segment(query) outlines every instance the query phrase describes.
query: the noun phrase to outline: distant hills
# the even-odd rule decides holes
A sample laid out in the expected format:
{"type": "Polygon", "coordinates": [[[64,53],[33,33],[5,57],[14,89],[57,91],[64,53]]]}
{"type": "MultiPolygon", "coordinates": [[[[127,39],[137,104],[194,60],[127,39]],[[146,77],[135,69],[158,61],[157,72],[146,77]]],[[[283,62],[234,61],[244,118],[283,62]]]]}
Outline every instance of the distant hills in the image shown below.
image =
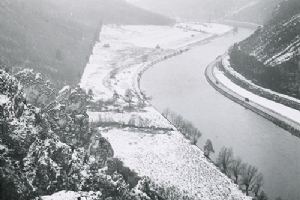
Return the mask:
{"type": "Polygon", "coordinates": [[[272,17],[264,26],[260,28],[251,36],[234,47],[231,54],[231,61],[233,66],[238,71],[261,86],[295,97],[300,98],[300,0],[287,0],[280,3],[276,8],[272,17]]]}
{"type": "Polygon", "coordinates": [[[278,3],[282,1],[283,0],[252,0],[254,1],[250,1],[244,5],[243,5],[236,9],[229,12],[225,17],[227,19],[236,20],[244,22],[248,22],[260,24],[264,24],[265,23],[272,18],[274,14],[274,10],[278,4],[278,3]]]}
{"type": "Polygon", "coordinates": [[[0,0],[0,58],[1,66],[5,66],[9,68],[26,67],[33,68],[43,73],[62,84],[66,81],[68,83],[77,83],[90,54],[93,46],[97,38],[102,23],[131,24],[169,24],[173,22],[170,19],[162,16],[136,7],[122,0],[53,0],[0,0]]]}
{"type": "Polygon", "coordinates": [[[207,21],[212,20],[225,19],[231,19],[262,24],[264,22],[270,17],[275,6],[281,0],[183,0],[128,0],[136,5],[161,13],[163,13],[169,16],[186,19],[201,20],[207,21]]]}

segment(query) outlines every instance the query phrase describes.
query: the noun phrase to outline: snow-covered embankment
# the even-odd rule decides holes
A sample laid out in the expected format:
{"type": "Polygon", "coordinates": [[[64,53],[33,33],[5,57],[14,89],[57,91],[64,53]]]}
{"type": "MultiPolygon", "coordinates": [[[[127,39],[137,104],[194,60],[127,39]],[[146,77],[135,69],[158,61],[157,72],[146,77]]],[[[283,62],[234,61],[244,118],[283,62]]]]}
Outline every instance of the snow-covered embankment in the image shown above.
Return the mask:
{"type": "Polygon", "coordinates": [[[209,82],[219,91],[229,98],[238,103],[250,109],[260,115],[268,119],[277,125],[289,131],[296,136],[300,137],[300,111],[292,108],[259,95],[247,90],[240,86],[234,83],[226,74],[229,75],[250,86],[251,90],[256,91],[263,94],[268,94],[268,96],[276,96],[277,101],[282,98],[292,102],[299,103],[300,101],[296,99],[261,87],[256,85],[249,80],[245,78],[240,74],[230,67],[229,58],[227,54],[223,55],[217,61],[213,62],[206,70],[206,76],[209,82]],[[217,67],[218,62],[222,62],[222,65],[226,73],[217,67]]]}

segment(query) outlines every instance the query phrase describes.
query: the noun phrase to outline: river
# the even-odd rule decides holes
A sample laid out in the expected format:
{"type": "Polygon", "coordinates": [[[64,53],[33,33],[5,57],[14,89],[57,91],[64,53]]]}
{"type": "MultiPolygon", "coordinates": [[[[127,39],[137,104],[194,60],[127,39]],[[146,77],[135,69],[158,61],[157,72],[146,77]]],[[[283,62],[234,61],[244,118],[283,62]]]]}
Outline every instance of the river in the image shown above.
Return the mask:
{"type": "Polygon", "coordinates": [[[240,28],[238,33],[234,34],[229,34],[218,38],[204,45],[196,47],[189,51],[181,55],[177,56],[158,64],[146,71],[141,80],[141,87],[148,95],[152,97],[152,104],[160,111],[169,108],[174,111],[181,114],[184,118],[192,122],[203,134],[197,146],[202,147],[208,137],[212,140],[216,153],[213,157],[214,160],[222,146],[232,147],[236,157],[240,157],[243,161],[248,163],[257,167],[264,176],[264,189],[268,196],[274,199],[279,196],[286,200],[300,200],[300,140],[286,131],[267,120],[237,104],[220,94],[209,85],[206,80],[204,74],[205,69],[209,63],[213,61],[216,57],[222,54],[232,45],[236,42],[240,41],[251,34],[252,30],[240,28]]]}

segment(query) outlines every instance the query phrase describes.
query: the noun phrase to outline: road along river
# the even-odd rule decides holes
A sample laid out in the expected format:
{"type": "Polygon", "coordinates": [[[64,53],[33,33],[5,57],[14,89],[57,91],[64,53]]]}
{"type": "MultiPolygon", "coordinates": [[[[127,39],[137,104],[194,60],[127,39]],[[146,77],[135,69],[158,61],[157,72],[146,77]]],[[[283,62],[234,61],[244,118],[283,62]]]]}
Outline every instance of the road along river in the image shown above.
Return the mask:
{"type": "Polygon", "coordinates": [[[203,133],[198,145],[202,147],[208,137],[212,141],[217,154],[222,146],[231,147],[233,148],[235,156],[241,157],[243,161],[258,167],[263,174],[265,182],[264,189],[272,199],[279,196],[287,200],[300,200],[300,139],[288,133],[284,130],[262,117],[228,99],[219,93],[207,83],[204,74],[206,67],[218,56],[222,54],[232,45],[236,42],[240,41],[251,34],[253,30],[245,29],[239,29],[239,32],[235,34],[228,34],[218,38],[206,44],[196,47],[189,51],[181,55],[177,56],[158,64],[146,71],[141,80],[141,87],[148,95],[153,97],[152,104],[160,111],[169,108],[178,113],[195,124],[203,133]]]}

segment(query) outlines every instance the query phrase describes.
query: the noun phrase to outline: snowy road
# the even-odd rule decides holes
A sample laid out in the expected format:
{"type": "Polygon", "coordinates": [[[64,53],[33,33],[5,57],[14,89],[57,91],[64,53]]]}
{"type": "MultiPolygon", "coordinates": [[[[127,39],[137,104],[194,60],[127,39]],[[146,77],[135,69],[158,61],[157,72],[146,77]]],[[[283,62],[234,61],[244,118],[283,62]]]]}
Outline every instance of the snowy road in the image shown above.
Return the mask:
{"type": "MultiPolygon", "coordinates": [[[[228,97],[234,101],[252,110],[258,114],[264,117],[285,129],[290,130],[292,127],[299,131],[300,131],[300,113],[299,111],[267,99],[254,94],[239,86],[234,83],[228,78],[224,74],[224,73],[215,67],[215,64],[212,64],[207,67],[206,75],[212,85],[217,88],[228,97]],[[246,98],[250,100],[247,103],[245,100],[246,98]],[[215,83],[218,82],[218,84],[215,83]]],[[[295,131],[294,135],[300,136],[295,131]]]]}

